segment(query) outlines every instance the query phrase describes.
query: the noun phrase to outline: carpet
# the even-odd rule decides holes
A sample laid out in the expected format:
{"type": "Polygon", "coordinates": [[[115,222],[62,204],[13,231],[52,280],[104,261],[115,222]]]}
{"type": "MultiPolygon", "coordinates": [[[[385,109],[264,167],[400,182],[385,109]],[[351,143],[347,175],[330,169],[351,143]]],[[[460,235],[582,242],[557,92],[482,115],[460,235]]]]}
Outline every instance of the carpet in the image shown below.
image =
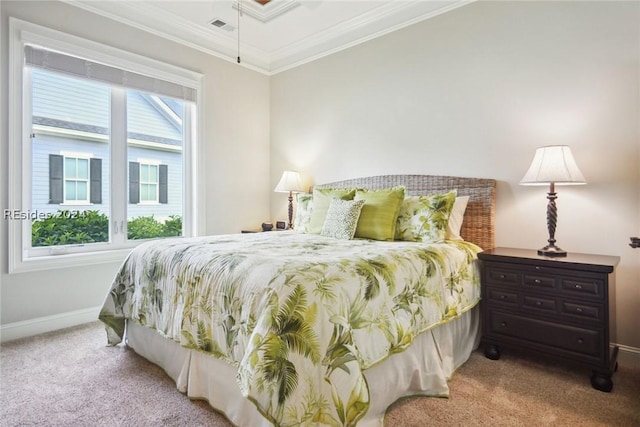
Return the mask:
{"type": "MultiPolygon", "coordinates": [[[[207,402],[191,400],[177,390],[174,382],[158,367],[143,359],[127,346],[108,347],[103,327],[98,321],[84,325],[6,343],[0,347],[0,426],[15,426],[195,426],[228,427],[232,424],[209,406],[207,402]]],[[[614,387],[612,393],[604,393],[590,388],[590,370],[547,361],[524,354],[504,350],[499,361],[488,360],[477,350],[450,380],[450,398],[409,397],[398,400],[389,410],[384,422],[386,427],[437,426],[640,426],[640,369],[621,367],[613,377],[614,387]]]]}

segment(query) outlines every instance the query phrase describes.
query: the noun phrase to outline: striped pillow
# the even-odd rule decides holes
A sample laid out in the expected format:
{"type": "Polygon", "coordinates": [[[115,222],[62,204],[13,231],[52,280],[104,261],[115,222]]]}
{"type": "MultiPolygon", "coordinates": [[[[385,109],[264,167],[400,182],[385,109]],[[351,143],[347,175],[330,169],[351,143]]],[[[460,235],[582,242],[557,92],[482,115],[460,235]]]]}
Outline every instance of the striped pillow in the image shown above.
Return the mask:
{"type": "Polygon", "coordinates": [[[314,188],[313,193],[313,206],[310,221],[307,230],[308,233],[319,234],[321,233],[329,206],[332,199],[337,198],[344,200],[353,200],[355,193],[355,189],[343,189],[321,188],[314,188]]]}
{"type": "Polygon", "coordinates": [[[362,209],[356,230],[355,237],[375,240],[388,241],[394,240],[398,213],[405,195],[405,187],[399,186],[387,189],[375,190],[357,189],[354,200],[364,200],[365,203],[362,209]]]}

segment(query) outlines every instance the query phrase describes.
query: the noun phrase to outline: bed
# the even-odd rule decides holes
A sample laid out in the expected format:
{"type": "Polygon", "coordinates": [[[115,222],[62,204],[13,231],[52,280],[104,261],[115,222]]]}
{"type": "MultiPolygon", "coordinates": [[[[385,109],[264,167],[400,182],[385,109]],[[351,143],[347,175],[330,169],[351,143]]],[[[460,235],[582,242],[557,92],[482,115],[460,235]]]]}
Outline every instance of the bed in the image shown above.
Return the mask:
{"type": "MultiPolygon", "coordinates": [[[[300,425],[340,425],[381,426],[387,408],[400,397],[417,394],[436,396],[448,396],[447,380],[478,345],[480,288],[476,252],[494,247],[495,180],[423,175],[386,175],[328,183],[314,187],[316,209],[320,206],[316,192],[358,189],[366,195],[400,187],[406,200],[420,196],[447,194],[448,200],[468,199],[459,231],[461,239],[430,241],[339,239],[300,230],[173,239],[145,243],[133,250],[117,273],[100,314],[111,346],[123,341],[140,355],[163,368],[181,391],[194,399],[204,399],[238,426],[300,425]]],[[[350,208],[371,204],[348,201],[350,208]]]]}

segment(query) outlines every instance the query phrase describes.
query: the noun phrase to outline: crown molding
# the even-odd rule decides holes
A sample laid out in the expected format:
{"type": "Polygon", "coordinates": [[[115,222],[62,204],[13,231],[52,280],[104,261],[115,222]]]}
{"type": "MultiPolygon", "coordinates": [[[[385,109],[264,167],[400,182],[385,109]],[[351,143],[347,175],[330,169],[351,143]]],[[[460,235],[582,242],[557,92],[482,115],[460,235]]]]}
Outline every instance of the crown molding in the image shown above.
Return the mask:
{"type": "MultiPolygon", "coordinates": [[[[388,2],[360,16],[343,22],[328,29],[301,40],[293,42],[283,48],[270,52],[258,49],[246,43],[240,42],[240,52],[238,52],[238,39],[231,33],[218,29],[207,29],[196,25],[185,19],[171,14],[146,2],[124,2],[73,0],[60,0],[68,4],[203,52],[229,62],[235,62],[239,53],[243,62],[239,65],[267,75],[273,75],[335,53],[471,3],[477,0],[459,0],[438,2],[426,1],[414,1],[388,2]]],[[[290,8],[300,4],[292,0],[290,8]]]]}
{"type": "Polygon", "coordinates": [[[469,4],[478,0],[458,0],[437,6],[437,2],[420,1],[414,2],[397,2],[388,3],[367,13],[352,19],[302,40],[292,43],[284,48],[272,52],[270,58],[271,74],[276,74],[349,48],[450,11],[469,4]]]}

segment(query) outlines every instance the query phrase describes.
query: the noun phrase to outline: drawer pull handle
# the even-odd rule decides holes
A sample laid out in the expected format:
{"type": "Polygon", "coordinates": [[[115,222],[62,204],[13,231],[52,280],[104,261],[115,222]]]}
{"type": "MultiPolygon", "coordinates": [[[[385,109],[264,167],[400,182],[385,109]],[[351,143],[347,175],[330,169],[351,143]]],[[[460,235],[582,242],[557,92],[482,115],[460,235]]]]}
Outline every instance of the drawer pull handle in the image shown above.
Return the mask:
{"type": "Polygon", "coordinates": [[[502,323],[501,321],[501,326],[504,327],[508,326],[507,325],[507,322],[503,321],[502,323]]]}
{"type": "Polygon", "coordinates": [[[500,295],[500,299],[504,300],[505,298],[506,300],[506,295],[500,295]]]}
{"type": "Polygon", "coordinates": [[[582,285],[578,284],[575,284],[575,289],[582,289],[582,285]]]}
{"type": "Polygon", "coordinates": [[[584,340],[582,338],[578,338],[577,341],[578,344],[583,344],[584,340]]]}
{"type": "Polygon", "coordinates": [[[541,301],[536,301],[536,305],[539,306],[543,305],[542,304],[541,301]]]}
{"type": "Polygon", "coordinates": [[[505,279],[505,275],[504,274],[500,274],[499,278],[500,276],[500,279],[505,279]]]}
{"type": "Polygon", "coordinates": [[[535,269],[539,271],[540,269],[541,271],[541,267],[540,266],[536,266],[535,269]]]}
{"type": "Polygon", "coordinates": [[[583,309],[581,307],[577,307],[576,310],[578,312],[583,312],[583,309]]]}

